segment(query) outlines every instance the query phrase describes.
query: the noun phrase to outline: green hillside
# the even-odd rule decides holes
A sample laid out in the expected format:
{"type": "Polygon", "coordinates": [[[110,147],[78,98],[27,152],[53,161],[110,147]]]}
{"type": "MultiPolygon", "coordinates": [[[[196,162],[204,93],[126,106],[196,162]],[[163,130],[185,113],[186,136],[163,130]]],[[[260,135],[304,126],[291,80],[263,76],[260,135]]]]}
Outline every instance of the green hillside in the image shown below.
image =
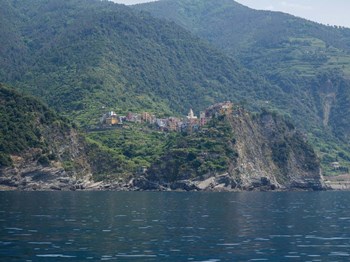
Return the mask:
{"type": "Polygon", "coordinates": [[[33,97],[24,96],[13,90],[1,84],[0,85],[0,167],[11,166],[12,162],[10,155],[19,155],[28,150],[34,148],[38,150],[33,161],[38,161],[43,164],[48,163],[49,160],[54,160],[56,157],[51,150],[55,142],[48,138],[48,132],[64,133],[71,129],[71,124],[65,119],[61,117],[33,97]]]}
{"type": "Polygon", "coordinates": [[[152,18],[149,14],[140,13],[124,6],[105,1],[89,0],[52,0],[26,1],[2,0],[4,4],[2,10],[5,15],[1,18],[6,27],[1,27],[0,35],[8,35],[1,48],[1,57],[5,58],[0,70],[1,81],[42,98],[51,106],[84,125],[96,124],[101,114],[108,110],[137,111],[142,109],[155,112],[176,114],[187,112],[189,106],[199,110],[215,102],[229,99],[239,101],[248,96],[257,100],[264,100],[267,92],[275,93],[279,91],[258,76],[248,71],[234,61],[173,23],[152,18]],[[16,39],[15,47],[10,39],[16,39]]]}
{"type": "Polygon", "coordinates": [[[350,123],[350,64],[350,29],[322,25],[286,14],[278,12],[262,11],[254,10],[230,0],[162,0],[160,1],[134,6],[135,9],[147,11],[160,18],[165,18],[175,22],[238,60],[244,65],[255,72],[264,76],[266,80],[280,88],[281,92],[271,94],[268,98],[264,107],[277,110],[283,114],[289,115],[298,126],[308,130],[318,148],[320,153],[328,161],[348,161],[347,157],[342,158],[341,150],[349,151],[350,123]]]}
{"type": "Polygon", "coordinates": [[[314,73],[320,69],[315,70],[316,65],[324,69],[335,68],[344,69],[346,73],[350,75],[350,29],[339,27],[332,27],[319,24],[286,14],[277,12],[254,10],[230,0],[222,0],[218,1],[210,0],[162,0],[160,1],[135,6],[136,9],[146,10],[158,17],[170,19],[199,36],[207,40],[228,53],[240,57],[243,63],[261,70],[271,72],[271,66],[275,69],[294,71],[307,75],[314,73]]]}

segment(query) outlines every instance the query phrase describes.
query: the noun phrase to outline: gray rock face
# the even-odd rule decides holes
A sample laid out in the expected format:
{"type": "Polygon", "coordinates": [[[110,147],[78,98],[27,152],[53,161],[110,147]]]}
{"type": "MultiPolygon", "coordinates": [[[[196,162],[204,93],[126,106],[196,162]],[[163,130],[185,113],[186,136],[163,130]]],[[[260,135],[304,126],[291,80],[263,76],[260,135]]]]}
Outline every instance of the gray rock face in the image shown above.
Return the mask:
{"type": "Polygon", "coordinates": [[[249,187],[242,187],[233,179],[234,178],[227,173],[222,175],[212,176],[207,178],[201,179],[194,179],[182,180],[173,182],[169,182],[149,181],[146,177],[142,177],[132,180],[130,189],[137,190],[147,191],[151,190],[152,191],[156,190],[157,191],[203,191],[226,192],[247,190],[248,191],[256,190],[263,191],[274,190],[278,188],[270,182],[267,178],[263,177],[259,180],[253,181],[249,187]]]}
{"type": "Polygon", "coordinates": [[[142,190],[158,190],[160,189],[160,185],[156,182],[154,182],[150,181],[143,176],[132,179],[129,183],[130,187],[130,188],[142,190]]]}
{"type": "Polygon", "coordinates": [[[59,116],[37,100],[23,95],[7,87],[0,84],[0,116],[5,115],[0,124],[0,190],[10,189],[27,190],[59,190],[74,189],[80,180],[89,180],[89,176],[91,168],[87,160],[85,139],[74,127],[67,119],[59,116]]]}
{"type": "Polygon", "coordinates": [[[24,169],[11,169],[3,170],[1,174],[0,180],[0,184],[2,187],[2,189],[15,190],[37,190],[41,191],[52,190],[72,190],[83,189],[91,183],[87,176],[83,179],[77,179],[77,177],[66,172],[63,168],[49,167],[43,167],[39,165],[31,165],[24,169]]]}
{"type": "Polygon", "coordinates": [[[325,189],[318,159],[312,148],[307,144],[302,135],[289,124],[280,118],[269,114],[264,114],[254,119],[248,115],[242,117],[243,111],[240,116],[231,118],[233,132],[237,134],[235,148],[239,156],[237,163],[231,170],[230,174],[238,181],[238,187],[247,190],[253,190],[257,188],[264,190],[291,190],[295,189],[312,190],[321,190],[325,189]]]}
{"type": "Polygon", "coordinates": [[[47,167],[43,168],[39,166],[31,166],[23,170],[8,172],[10,170],[5,170],[0,178],[0,184],[9,188],[9,189],[28,190],[66,190],[73,189],[74,185],[76,184],[76,180],[73,178],[68,176],[63,169],[55,168],[49,168],[47,167]]]}
{"type": "Polygon", "coordinates": [[[43,131],[45,137],[48,141],[52,141],[49,146],[49,150],[57,156],[57,159],[45,165],[40,164],[35,158],[42,153],[41,149],[33,148],[23,152],[20,155],[12,156],[13,166],[5,168],[0,168],[0,189],[5,190],[71,190],[84,189],[91,184],[91,177],[90,168],[84,153],[84,148],[76,131],[72,130],[68,130],[65,132],[58,132],[48,129],[43,131]],[[72,163],[75,167],[68,171],[64,170],[64,162],[72,163]]]}

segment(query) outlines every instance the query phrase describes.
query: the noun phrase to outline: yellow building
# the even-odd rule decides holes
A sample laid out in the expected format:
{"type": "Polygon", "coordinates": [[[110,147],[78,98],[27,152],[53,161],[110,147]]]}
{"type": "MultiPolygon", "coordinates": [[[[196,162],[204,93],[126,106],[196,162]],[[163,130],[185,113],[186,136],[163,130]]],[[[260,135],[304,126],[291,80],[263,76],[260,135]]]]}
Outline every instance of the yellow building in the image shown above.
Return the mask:
{"type": "Polygon", "coordinates": [[[113,111],[108,112],[105,116],[104,123],[107,125],[115,125],[119,123],[119,120],[117,114],[113,111]]]}
{"type": "Polygon", "coordinates": [[[118,118],[115,116],[110,116],[106,118],[105,123],[108,125],[115,125],[119,123],[118,118]]]}

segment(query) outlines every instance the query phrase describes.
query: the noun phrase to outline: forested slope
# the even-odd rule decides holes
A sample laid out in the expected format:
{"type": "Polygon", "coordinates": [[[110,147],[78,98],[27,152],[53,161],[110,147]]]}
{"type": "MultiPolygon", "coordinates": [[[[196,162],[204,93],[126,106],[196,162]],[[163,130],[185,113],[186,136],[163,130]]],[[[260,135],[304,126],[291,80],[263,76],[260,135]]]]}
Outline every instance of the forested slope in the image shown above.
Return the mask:
{"type": "Polygon", "coordinates": [[[41,150],[37,155],[37,159],[39,162],[48,163],[49,159],[53,160],[57,157],[50,151],[50,143],[54,144],[54,141],[49,141],[45,139],[45,135],[49,132],[48,128],[57,129],[57,132],[68,132],[71,128],[71,124],[65,119],[59,116],[54,112],[50,110],[44,105],[34,98],[23,96],[5,86],[0,84],[0,167],[7,166],[11,166],[12,162],[9,155],[19,154],[34,147],[41,150]]]}
{"type": "Polygon", "coordinates": [[[190,106],[198,110],[215,102],[230,99],[237,101],[243,100],[247,95],[257,100],[266,99],[262,96],[269,90],[273,91],[274,87],[255,74],[250,72],[231,59],[173,23],[158,20],[147,14],[134,11],[127,7],[104,1],[88,0],[54,0],[24,1],[2,0],[3,24],[8,26],[1,27],[0,35],[9,35],[1,48],[1,56],[5,58],[0,71],[0,80],[42,98],[51,106],[73,118],[84,125],[95,124],[100,116],[106,109],[145,110],[167,113],[172,112],[176,114],[186,112],[190,106]]]}

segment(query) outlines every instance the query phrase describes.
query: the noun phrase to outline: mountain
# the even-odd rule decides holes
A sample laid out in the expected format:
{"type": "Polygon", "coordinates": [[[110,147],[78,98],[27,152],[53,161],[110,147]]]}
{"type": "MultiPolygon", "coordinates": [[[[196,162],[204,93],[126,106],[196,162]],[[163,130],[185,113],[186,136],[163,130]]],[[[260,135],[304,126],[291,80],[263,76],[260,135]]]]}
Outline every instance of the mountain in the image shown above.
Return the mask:
{"type": "Polygon", "coordinates": [[[153,18],[150,14],[141,13],[125,6],[106,1],[88,0],[52,0],[26,1],[2,0],[2,25],[0,35],[3,42],[0,50],[0,54],[3,58],[0,71],[0,81],[11,85],[41,98],[48,104],[84,126],[97,124],[100,116],[108,110],[132,111],[143,110],[168,114],[172,112],[176,114],[185,113],[191,107],[200,110],[215,102],[230,99],[238,102],[248,96],[258,101],[265,100],[265,93],[279,93],[274,86],[267,83],[264,79],[244,68],[233,59],[229,58],[180,27],[170,22],[166,22],[153,18]]]}
{"type": "Polygon", "coordinates": [[[350,29],[341,27],[332,27],[319,24],[279,12],[253,10],[231,0],[160,0],[160,1],[137,5],[133,8],[152,13],[154,16],[172,21],[207,41],[255,72],[261,75],[272,85],[278,86],[280,92],[269,94],[264,107],[269,108],[290,116],[297,125],[307,130],[314,139],[315,144],[327,165],[331,162],[340,161],[349,164],[349,154],[350,118],[347,117],[350,113],[350,29]]]}
{"type": "MultiPolygon", "coordinates": [[[[123,190],[146,189],[138,184],[168,181],[175,182],[182,180],[182,175],[190,174],[190,178],[198,181],[223,175],[230,180],[231,189],[269,188],[321,188],[322,177],[317,157],[302,135],[283,120],[259,121],[244,111],[237,111],[241,116],[236,118],[217,116],[205,127],[196,133],[176,132],[161,132],[153,126],[137,122],[132,124],[96,128],[103,113],[114,110],[121,116],[131,112],[151,112],[162,118],[181,115],[191,107],[197,112],[218,101],[232,100],[237,107],[258,109],[263,105],[275,109],[283,105],[287,109],[279,108],[281,113],[288,113],[290,103],[281,87],[268,81],[264,77],[246,68],[234,59],[174,23],[154,18],[150,14],[106,1],[88,0],[30,0],[26,1],[2,0],[1,21],[5,26],[0,27],[1,43],[1,54],[0,81],[14,86],[19,91],[12,93],[13,100],[34,100],[23,94],[31,94],[44,101],[50,107],[60,112],[56,113],[38,101],[34,108],[13,104],[5,104],[3,116],[12,116],[4,122],[12,128],[3,129],[4,143],[12,142],[18,148],[14,151],[2,150],[2,184],[23,189],[35,188],[39,189],[114,188],[123,190]],[[75,128],[66,124],[73,120],[87,131],[84,135],[75,128]],[[54,116],[46,123],[42,114],[54,116]],[[15,135],[22,139],[16,144],[11,137],[15,135]],[[178,159],[179,166],[174,168],[173,159],[178,159]],[[23,116],[24,120],[17,121],[18,116],[23,116]]],[[[344,150],[343,159],[349,155],[344,150]]]]}

